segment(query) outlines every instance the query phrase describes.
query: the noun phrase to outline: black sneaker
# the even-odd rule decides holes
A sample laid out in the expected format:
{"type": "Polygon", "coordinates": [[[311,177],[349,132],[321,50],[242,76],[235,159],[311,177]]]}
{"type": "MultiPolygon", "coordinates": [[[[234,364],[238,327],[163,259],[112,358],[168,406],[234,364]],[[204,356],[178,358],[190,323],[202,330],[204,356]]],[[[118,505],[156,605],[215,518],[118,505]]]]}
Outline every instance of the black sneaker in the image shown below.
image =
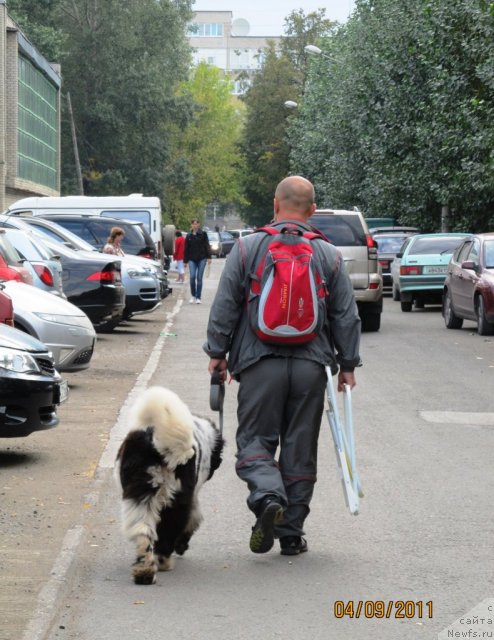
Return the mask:
{"type": "Polygon", "coordinates": [[[274,525],[282,518],[283,512],[283,508],[276,498],[264,500],[257,520],[253,528],[249,543],[250,549],[253,553],[266,553],[271,549],[274,543],[274,525]]]}
{"type": "Polygon", "coordinates": [[[307,542],[303,537],[295,536],[285,536],[280,538],[281,555],[297,555],[308,551],[308,547],[307,542]]]}

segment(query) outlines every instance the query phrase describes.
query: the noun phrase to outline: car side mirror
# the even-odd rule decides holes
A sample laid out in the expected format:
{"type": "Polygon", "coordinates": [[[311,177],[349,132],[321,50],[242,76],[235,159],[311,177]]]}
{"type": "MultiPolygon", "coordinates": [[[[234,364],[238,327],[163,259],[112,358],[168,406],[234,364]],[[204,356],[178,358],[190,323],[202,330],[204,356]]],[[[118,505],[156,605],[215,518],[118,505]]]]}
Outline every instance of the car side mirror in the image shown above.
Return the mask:
{"type": "Polygon", "coordinates": [[[467,260],[468,261],[463,261],[461,264],[461,268],[466,270],[470,270],[477,271],[478,269],[478,265],[476,265],[473,261],[467,260]]]}
{"type": "Polygon", "coordinates": [[[398,252],[400,253],[397,253],[395,257],[397,258],[401,258],[403,257],[403,253],[402,252],[398,252]]]}

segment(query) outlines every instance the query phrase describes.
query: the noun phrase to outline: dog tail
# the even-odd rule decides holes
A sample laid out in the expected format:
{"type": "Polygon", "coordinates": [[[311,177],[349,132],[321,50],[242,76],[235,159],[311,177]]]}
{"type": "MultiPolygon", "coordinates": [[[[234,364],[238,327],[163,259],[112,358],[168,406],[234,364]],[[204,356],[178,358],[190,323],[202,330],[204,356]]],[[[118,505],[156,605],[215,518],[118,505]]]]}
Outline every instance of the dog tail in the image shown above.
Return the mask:
{"type": "Polygon", "coordinates": [[[195,454],[193,433],[194,427],[193,417],[189,409],[177,394],[164,387],[155,386],[147,389],[140,397],[132,409],[131,424],[134,429],[146,429],[150,426],[154,428],[153,441],[155,447],[165,459],[168,465],[173,468],[180,464],[184,464],[195,454]]]}

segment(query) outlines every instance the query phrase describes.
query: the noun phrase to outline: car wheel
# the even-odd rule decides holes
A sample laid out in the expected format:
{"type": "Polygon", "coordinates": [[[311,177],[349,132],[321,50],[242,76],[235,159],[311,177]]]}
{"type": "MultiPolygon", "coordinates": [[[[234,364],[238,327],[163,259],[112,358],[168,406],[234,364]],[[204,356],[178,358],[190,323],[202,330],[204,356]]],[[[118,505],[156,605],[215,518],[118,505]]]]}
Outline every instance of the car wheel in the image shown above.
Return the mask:
{"type": "Polygon", "coordinates": [[[444,295],[443,313],[445,324],[448,329],[461,329],[463,324],[463,319],[456,316],[453,310],[451,298],[450,294],[447,290],[444,295]]]}
{"type": "Polygon", "coordinates": [[[381,314],[371,313],[373,314],[368,314],[361,317],[361,328],[363,332],[374,332],[379,331],[380,328],[381,314]]]}
{"type": "Polygon", "coordinates": [[[401,298],[399,290],[393,282],[392,289],[392,299],[395,301],[400,301],[400,297],[401,298]]]}
{"type": "Polygon", "coordinates": [[[401,304],[401,308],[402,312],[411,312],[412,310],[413,302],[411,301],[403,301],[402,299],[401,304]]]}
{"type": "Polygon", "coordinates": [[[166,225],[163,229],[163,249],[165,255],[173,255],[174,252],[175,236],[176,229],[174,225],[166,225]]]}
{"type": "Polygon", "coordinates": [[[485,312],[483,299],[480,294],[477,299],[476,311],[477,317],[477,331],[479,335],[490,335],[494,334],[494,325],[488,322],[485,316],[485,312]]]}

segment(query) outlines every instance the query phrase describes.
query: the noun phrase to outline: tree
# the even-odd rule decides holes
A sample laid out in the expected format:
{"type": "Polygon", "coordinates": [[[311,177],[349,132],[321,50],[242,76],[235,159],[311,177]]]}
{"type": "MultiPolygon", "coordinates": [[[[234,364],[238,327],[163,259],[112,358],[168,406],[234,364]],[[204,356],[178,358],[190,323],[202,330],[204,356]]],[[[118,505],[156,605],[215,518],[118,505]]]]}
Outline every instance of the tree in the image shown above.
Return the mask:
{"type": "Polygon", "coordinates": [[[219,69],[201,63],[193,71],[189,80],[182,85],[178,93],[185,103],[193,106],[192,115],[182,125],[174,127],[172,150],[167,166],[166,177],[166,196],[164,200],[164,210],[173,222],[181,228],[188,228],[191,217],[200,215],[207,204],[214,202],[221,206],[230,203],[241,203],[243,199],[240,193],[239,176],[241,172],[241,163],[238,157],[237,145],[242,124],[242,106],[232,94],[232,83],[222,75],[219,69]]]}
{"type": "Polygon", "coordinates": [[[323,59],[313,65],[298,118],[289,132],[292,145],[292,170],[307,172],[326,201],[337,207],[359,205],[370,215],[390,215],[426,229],[438,229],[441,225],[441,208],[450,212],[449,224],[456,229],[487,228],[492,217],[494,194],[494,174],[492,170],[494,82],[492,70],[493,38],[492,3],[477,0],[467,3],[457,0],[446,3],[441,0],[400,2],[396,0],[357,0],[357,10],[347,24],[326,40],[324,49],[340,62],[323,71],[323,59]]]}
{"type": "MultiPolygon", "coordinates": [[[[87,194],[98,194],[138,192],[163,196],[164,170],[170,154],[169,131],[174,122],[179,122],[187,111],[175,95],[177,85],[187,77],[190,61],[190,50],[184,28],[191,15],[191,0],[141,0],[137,3],[129,0],[106,0],[102,3],[91,0],[15,0],[19,16],[24,20],[28,32],[36,35],[41,27],[39,20],[44,19],[46,26],[63,35],[63,46],[56,61],[62,63],[63,92],[70,91],[78,135],[79,147],[87,194]]],[[[73,187],[74,172],[69,123],[64,118],[62,133],[62,189],[69,194],[73,187]]],[[[47,55],[42,41],[40,51],[47,55]]]]}
{"type": "Polygon", "coordinates": [[[272,205],[274,192],[278,182],[289,174],[289,159],[290,149],[287,133],[288,124],[294,117],[294,113],[287,110],[284,104],[287,100],[297,102],[303,90],[307,55],[304,50],[305,45],[317,43],[321,37],[331,32],[335,24],[325,18],[325,10],[322,9],[306,15],[302,10],[292,12],[285,20],[285,32],[278,52],[273,42],[267,47],[261,69],[254,78],[252,85],[245,97],[247,115],[241,150],[245,159],[244,192],[249,204],[244,210],[243,215],[250,224],[257,225],[267,222],[272,217],[272,205]]]}
{"type": "Polygon", "coordinates": [[[261,225],[267,222],[272,215],[272,204],[275,187],[288,172],[289,148],[285,134],[287,118],[289,114],[284,104],[287,99],[297,100],[299,88],[296,70],[287,55],[278,55],[272,42],[266,50],[264,64],[254,79],[245,99],[247,114],[241,147],[242,154],[245,160],[245,171],[243,177],[243,186],[245,197],[249,203],[244,212],[245,220],[253,225],[261,225]]]}

